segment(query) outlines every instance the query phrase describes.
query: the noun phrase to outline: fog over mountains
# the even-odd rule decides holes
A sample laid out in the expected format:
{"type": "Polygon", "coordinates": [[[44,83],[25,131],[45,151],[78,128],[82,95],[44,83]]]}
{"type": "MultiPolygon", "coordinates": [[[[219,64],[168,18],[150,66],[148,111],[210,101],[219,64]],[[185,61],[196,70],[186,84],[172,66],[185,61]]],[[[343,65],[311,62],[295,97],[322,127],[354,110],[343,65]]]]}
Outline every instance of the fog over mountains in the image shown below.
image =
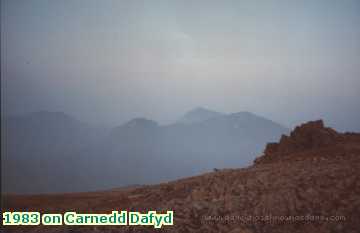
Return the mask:
{"type": "Polygon", "coordinates": [[[188,112],[175,123],[168,125],[160,125],[154,121],[142,118],[135,118],[124,124],[109,130],[88,125],[63,113],[57,112],[40,112],[2,119],[3,123],[2,152],[2,187],[5,192],[17,192],[24,193],[82,191],[97,190],[136,184],[151,184],[197,174],[219,168],[242,167],[250,164],[256,156],[260,154],[266,143],[272,141],[277,141],[280,136],[288,132],[286,128],[275,122],[248,112],[241,112],[229,114],[220,113],[202,108],[197,108],[188,112]]]}

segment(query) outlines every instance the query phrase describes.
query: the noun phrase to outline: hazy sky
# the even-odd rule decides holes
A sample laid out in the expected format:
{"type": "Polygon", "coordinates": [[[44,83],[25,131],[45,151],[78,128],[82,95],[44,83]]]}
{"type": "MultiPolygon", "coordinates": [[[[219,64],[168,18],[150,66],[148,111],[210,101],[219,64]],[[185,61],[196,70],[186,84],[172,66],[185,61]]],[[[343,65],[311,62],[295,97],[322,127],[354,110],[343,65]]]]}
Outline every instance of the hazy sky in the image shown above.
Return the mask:
{"type": "Polygon", "coordinates": [[[172,122],[186,111],[194,107],[201,106],[225,112],[250,111],[292,127],[296,123],[322,117],[331,125],[341,130],[360,130],[360,0],[336,0],[239,1],[99,1],[95,0],[33,1],[1,0],[1,62],[2,114],[16,114],[40,110],[61,111],[87,122],[105,125],[117,125],[134,117],[146,117],[164,123],[172,122]]]}

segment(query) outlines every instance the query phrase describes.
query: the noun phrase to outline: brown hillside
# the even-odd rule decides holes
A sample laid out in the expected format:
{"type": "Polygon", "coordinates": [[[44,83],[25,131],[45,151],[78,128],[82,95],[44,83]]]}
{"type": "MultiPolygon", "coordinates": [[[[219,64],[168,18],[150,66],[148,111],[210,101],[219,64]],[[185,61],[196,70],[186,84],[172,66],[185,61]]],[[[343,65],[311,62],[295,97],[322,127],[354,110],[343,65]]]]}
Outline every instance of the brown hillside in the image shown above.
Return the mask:
{"type": "Polygon", "coordinates": [[[330,233],[337,232],[356,233],[360,231],[360,134],[350,133],[342,134],[324,126],[322,121],[313,121],[295,128],[289,136],[283,136],[278,143],[268,143],[263,155],[256,160],[254,165],[247,168],[222,170],[198,176],[152,186],[146,186],[102,192],[49,195],[34,195],[30,196],[8,195],[3,198],[6,210],[30,210],[55,213],[73,210],[80,212],[96,212],[105,213],[115,209],[140,211],[155,210],[175,210],[175,226],[165,226],[160,230],[155,230],[151,227],[126,227],[122,226],[84,227],[65,226],[49,227],[7,227],[6,232],[154,232],[214,232],[248,233],[277,232],[281,233],[302,232],[330,233]]]}

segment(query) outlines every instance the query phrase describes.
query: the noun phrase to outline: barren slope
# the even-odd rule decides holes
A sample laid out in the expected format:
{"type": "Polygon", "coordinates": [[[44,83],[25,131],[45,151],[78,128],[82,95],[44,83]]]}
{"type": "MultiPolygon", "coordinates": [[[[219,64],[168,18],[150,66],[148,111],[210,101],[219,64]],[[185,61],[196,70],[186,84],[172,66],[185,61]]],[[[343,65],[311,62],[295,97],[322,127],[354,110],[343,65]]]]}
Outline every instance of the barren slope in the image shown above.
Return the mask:
{"type": "MultiPolygon", "coordinates": [[[[5,208],[9,210],[30,210],[46,212],[63,212],[73,210],[80,212],[107,212],[115,209],[140,211],[155,210],[175,210],[175,226],[164,226],[161,231],[166,232],[264,232],[330,232],[360,232],[360,134],[341,134],[323,126],[322,120],[308,123],[296,128],[289,137],[283,137],[278,144],[272,143],[268,145],[263,156],[257,159],[253,166],[241,169],[222,170],[198,176],[152,186],[146,186],[103,192],[68,194],[23,196],[7,195],[4,199],[5,208]]],[[[9,227],[5,229],[14,232],[91,232],[154,232],[153,227],[109,227],[80,227],[70,226],[48,227],[40,226],[38,227],[9,227]]]]}

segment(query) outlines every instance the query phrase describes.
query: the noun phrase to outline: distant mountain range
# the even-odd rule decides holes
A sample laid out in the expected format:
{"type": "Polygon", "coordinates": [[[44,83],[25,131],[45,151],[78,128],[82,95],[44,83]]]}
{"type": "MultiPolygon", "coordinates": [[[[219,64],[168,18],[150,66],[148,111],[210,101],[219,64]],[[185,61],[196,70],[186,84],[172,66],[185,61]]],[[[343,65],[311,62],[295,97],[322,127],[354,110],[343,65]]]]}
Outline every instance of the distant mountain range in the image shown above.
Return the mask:
{"type": "Polygon", "coordinates": [[[283,134],[287,133],[288,129],[275,122],[248,112],[241,112],[230,114],[226,114],[201,108],[197,108],[188,112],[174,124],[166,125],[160,125],[154,121],[142,118],[136,118],[109,131],[85,124],[63,113],[49,112],[39,112],[17,117],[10,117],[3,119],[2,155],[3,189],[8,192],[23,192],[27,193],[42,192],[52,192],[83,191],[105,189],[124,185],[157,183],[159,182],[197,174],[217,168],[239,167],[249,165],[261,151],[265,144],[270,141],[275,141],[283,134]]]}

